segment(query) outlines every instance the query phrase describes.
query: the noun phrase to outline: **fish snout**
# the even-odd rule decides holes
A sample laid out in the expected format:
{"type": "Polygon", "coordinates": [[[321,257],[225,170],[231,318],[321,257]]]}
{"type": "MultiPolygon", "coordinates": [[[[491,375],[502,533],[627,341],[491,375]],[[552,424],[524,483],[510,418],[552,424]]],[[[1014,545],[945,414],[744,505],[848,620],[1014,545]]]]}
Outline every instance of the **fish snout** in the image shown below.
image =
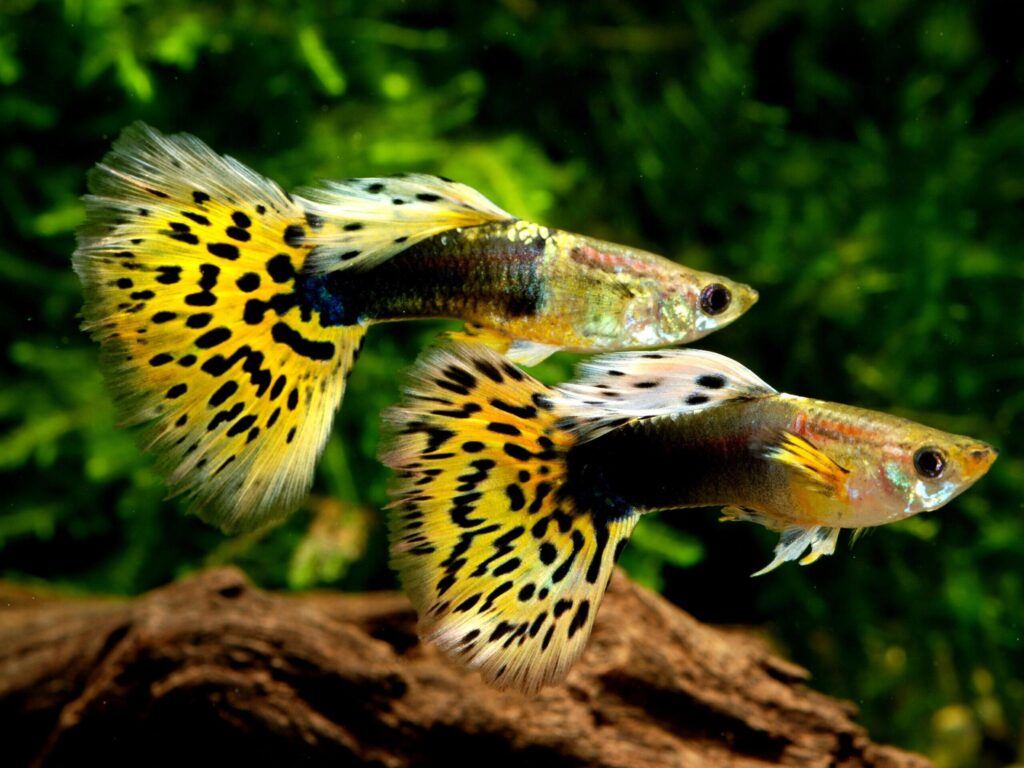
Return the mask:
{"type": "Polygon", "coordinates": [[[999,453],[997,449],[987,444],[980,442],[969,447],[966,453],[966,461],[969,474],[974,477],[979,477],[985,474],[997,457],[999,453]]]}

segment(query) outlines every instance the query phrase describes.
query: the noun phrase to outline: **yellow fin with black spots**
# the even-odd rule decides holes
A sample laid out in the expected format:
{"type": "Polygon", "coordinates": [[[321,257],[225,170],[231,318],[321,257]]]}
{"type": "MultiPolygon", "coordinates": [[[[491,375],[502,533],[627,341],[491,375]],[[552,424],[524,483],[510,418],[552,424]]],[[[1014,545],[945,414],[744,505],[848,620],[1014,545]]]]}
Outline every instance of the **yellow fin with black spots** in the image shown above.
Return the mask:
{"type": "Polygon", "coordinates": [[[313,227],[303,208],[278,186],[231,158],[219,156],[197,139],[186,135],[166,136],[140,123],[127,128],[89,178],[86,221],[80,230],[73,262],[85,289],[84,326],[101,345],[105,372],[125,424],[148,423],[143,443],[156,454],[172,494],[186,494],[193,512],[229,532],[253,529],[282,518],[303,502],[365,332],[363,326],[332,324],[300,299],[296,283],[313,246],[306,235],[313,227]]]}
{"type": "Polygon", "coordinates": [[[454,343],[428,351],[415,366],[402,403],[385,412],[386,436],[381,459],[396,471],[390,522],[392,562],[420,617],[420,636],[437,644],[447,655],[481,672],[490,683],[531,693],[546,684],[562,681],[584,648],[616,559],[639,518],[631,509],[590,509],[572,494],[566,460],[577,438],[558,425],[563,416],[549,389],[485,346],[454,343]]]}

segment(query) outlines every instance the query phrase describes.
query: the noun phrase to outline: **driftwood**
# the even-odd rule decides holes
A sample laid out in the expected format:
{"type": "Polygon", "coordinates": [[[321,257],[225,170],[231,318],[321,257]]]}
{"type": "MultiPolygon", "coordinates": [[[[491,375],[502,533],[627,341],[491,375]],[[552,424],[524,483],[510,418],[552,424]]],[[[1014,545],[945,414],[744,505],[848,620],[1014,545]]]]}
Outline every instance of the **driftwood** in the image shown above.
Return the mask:
{"type": "Polygon", "coordinates": [[[0,717],[4,766],[159,765],[389,766],[482,764],[487,768],[509,765],[544,766],[928,766],[924,758],[873,743],[852,719],[853,707],[808,689],[805,671],[773,656],[760,640],[741,632],[710,628],[616,573],[589,647],[564,687],[547,688],[534,698],[489,689],[473,674],[462,671],[416,640],[413,615],[402,595],[276,594],[256,590],[237,569],[213,570],[130,601],[42,596],[0,586],[0,717]]]}

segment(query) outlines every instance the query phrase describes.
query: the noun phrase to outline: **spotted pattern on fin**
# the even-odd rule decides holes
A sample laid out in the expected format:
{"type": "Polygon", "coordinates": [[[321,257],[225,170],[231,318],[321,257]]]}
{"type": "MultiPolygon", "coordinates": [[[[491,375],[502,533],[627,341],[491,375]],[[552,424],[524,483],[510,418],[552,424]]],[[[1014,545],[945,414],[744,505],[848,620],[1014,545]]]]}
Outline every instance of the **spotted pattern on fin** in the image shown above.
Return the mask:
{"type": "Polygon", "coordinates": [[[691,349],[612,353],[596,357],[580,364],[577,379],[558,387],[558,400],[572,413],[576,423],[575,430],[582,439],[593,439],[622,424],[627,420],[693,412],[738,399],[763,397],[777,392],[752,372],[737,362],[716,353],[691,349]]]}
{"type": "Polygon", "coordinates": [[[300,299],[295,282],[312,247],[295,233],[308,225],[304,210],[276,185],[232,159],[218,156],[194,137],[165,136],[139,123],[127,129],[89,178],[86,217],[73,261],[85,289],[84,326],[100,342],[105,372],[125,424],[148,423],[143,443],[152,450],[173,494],[186,494],[193,512],[229,531],[251,529],[284,517],[303,501],[365,331],[361,326],[327,326],[300,299]]]}
{"type": "Polygon", "coordinates": [[[397,472],[390,515],[392,561],[420,617],[420,634],[457,660],[480,671],[491,684],[532,692],[546,684],[561,681],[584,648],[616,558],[638,520],[631,509],[601,514],[577,507],[565,491],[565,457],[576,438],[556,426],[561,416],[551,399],[553,392],[492,351],[479,345],[454,344],[429,351],[416,365],[402,403],[384,414],[389,429],[381,459],[397,472]]]}
{"type": "Polygon", "coordinates": [[[365,269],[376,265],[428,238],[461,227],[471,227],[492,222],[514,221],[515,217],[501,209],[479,192],[465,185],[444,178],[420,174],[402,174],[394,177],[362,178],[325,182],[319,187],[302,189],[296,199],[318,225],[305,234],[306,242],[318,246],[306,265],[308,273],[316,274],[348,269],[365,269]]]}

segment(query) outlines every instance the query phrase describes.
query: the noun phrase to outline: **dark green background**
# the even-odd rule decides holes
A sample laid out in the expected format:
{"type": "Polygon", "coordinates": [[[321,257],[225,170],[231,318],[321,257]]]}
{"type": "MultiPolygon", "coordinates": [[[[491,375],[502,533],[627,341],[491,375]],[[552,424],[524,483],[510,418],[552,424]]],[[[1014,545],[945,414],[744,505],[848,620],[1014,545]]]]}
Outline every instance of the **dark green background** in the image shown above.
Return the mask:
{"type": "MultiPolygon", "coordinates": [[[[265,586],[390,588],[379,515],[387,475],[375,461],[378,411],[396,399],[398,375],[444,324],[407,324],[373,328],[321,468],[310,508],[273,533],[230,542],[163,500],[163,488],[129,432],[118,431],[97,366],[97,348],[77,329],[80,288],[69,264],[86,171],[127,123],[141,118],[165,131],[188,131],[289,187],[323,178],[418,170],[465,180],[522,217],[645,248],[754,284],[763,298],[746,318],[701,345],[736,357],[781,390],[887,410],[995,443],[1003,453],[988,478],[944,510],[883,529],[809,568],[787,566],[763,579],[747,578],[769,559],[774,536],[753,526],[717,524],[714,510],[667,514],[642,522],[624,560],[631,573],[705,620],[762,627],[786,655],[813,670],[815,687],[856,701],[873,736],[927,752],[950,766],[992,766],[1021,761],[1024,702],[1024,456],[1016,446],[1024,421],[1024,291],[1024,66],[1019,23],[998,3],[938,3],[879,0],[850,4],[758,0],[710,4],[509,0],[498,3],[315,2],[224,3],[0,0],[0,319],[5,330],[0,370],[0,576],[79,589],[136,593],[210,563],[238,562],[265,586]]],[[[572,361],[560,356],[539,369],[549,381],[567,376],[572,361]]]]}

